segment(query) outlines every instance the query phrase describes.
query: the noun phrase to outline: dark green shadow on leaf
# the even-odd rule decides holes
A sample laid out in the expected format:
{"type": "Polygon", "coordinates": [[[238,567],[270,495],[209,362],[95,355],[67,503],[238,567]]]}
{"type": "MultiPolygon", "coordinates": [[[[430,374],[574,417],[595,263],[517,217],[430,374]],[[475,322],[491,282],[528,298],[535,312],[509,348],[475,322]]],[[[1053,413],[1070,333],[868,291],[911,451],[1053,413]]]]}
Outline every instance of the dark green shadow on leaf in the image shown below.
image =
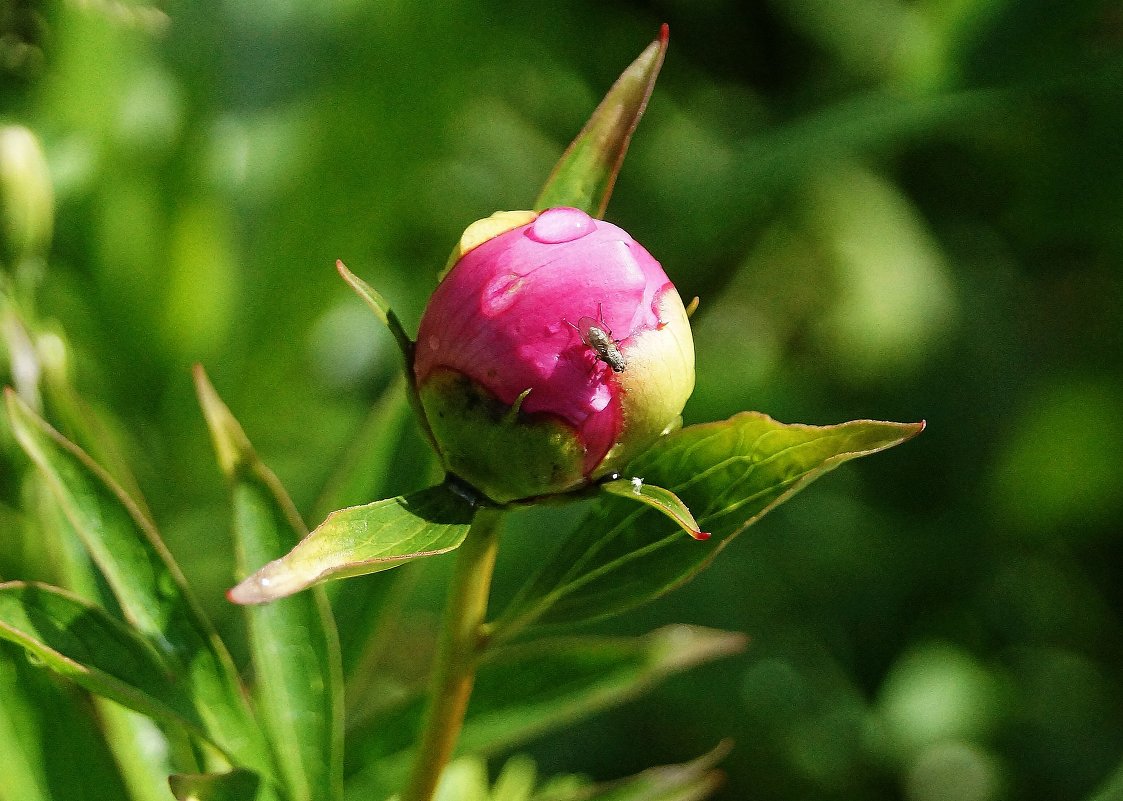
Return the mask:
{"type": "MultiPolygon", "coordinates": [[[[641,637],[582,636],[546,639],[520,645],[500,647],[488,652],[480,666],[456,754],[490,755],[507,750],[641,695],[672,675],[710,661],[740,652],[746,644],[745,635],[686,625],[664,627],[641,637]]],[[[391,791],[408,765],[413,738],[420,724],[423,703],[416,695],[407,705],[385,709],[370,726],[353,734],[353,748],[365,765],[348,783],[348,795],[378,797],[391,791]]]]}
{"type": "Polygon", "coordinates": [[[182,727],[207,740],[205,725],[192,701],[167,670],[160,656],[149,643],[124,624],[83,600],[61,589],[34,583],[10,582],[0,585],[0,637],[19,645],[43,665],[90,691],[161,721],[182,727]]]}
{"type": "Polygon", "coordinates": [[[256,796],[260,781],[258,776],[247,770],[235,770],[227,773],[215,774],[177,774],[169,776],[168,783],[172,793],[177,801],[252,801],[256,796]]]}

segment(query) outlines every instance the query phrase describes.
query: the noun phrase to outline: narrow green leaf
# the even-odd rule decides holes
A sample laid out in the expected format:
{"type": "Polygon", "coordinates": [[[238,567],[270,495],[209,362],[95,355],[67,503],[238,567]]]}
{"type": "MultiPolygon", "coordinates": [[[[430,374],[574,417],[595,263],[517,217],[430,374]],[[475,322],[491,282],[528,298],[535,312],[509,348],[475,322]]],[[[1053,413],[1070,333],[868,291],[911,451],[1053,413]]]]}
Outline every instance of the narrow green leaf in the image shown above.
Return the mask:
{"type": "Polygon", "coordinates": [[[172,793],[177,801],[252,801],[256,796],[260,782],[258,776],[247,770],[235,770],[227,773],[215,774],[177,774],[169,776],[168,783],[172,793]]]}
{"type": "Polygon", "coordinates": [[[669,36],[668,27],[664,23],[658,36],[623,73],[606,95],[585,126],[564,153],[552,172],[535,203],[535,211],[563,205],[579,208],[598,218],[603,217],[632,136],[644,112],[665,56],[669,36]]]}
{"type": "Polygon", "coordinates": [[[576,794],[564,796],[545,794],[534,796],[533,801],[699,801],[713,794],[722,784],[724,776],[714,768],[731,750],[731,742],[722,742],[710,752],[688,763],[655,767],[634,776],[616,781],[594,786],[576,794]]]}
{"type": "Polygon", "coordinates": [[[163,782],[172,769],[167,738],[152,719],[100,696],[94,696],[93,700],[102,734],[127,790],[130,801],[168,801],[168,792],[163,782]]]}
{"type": "Polygon", "coordinates": [[[761,413],[739,413],[727,421],[689,427],[666,436],[628,466],[625,473],[671,490],[695,513],[702,528],[714,535],[712,541],[700,542],[682,538],[678,528],[654,511],[616,497],[603,497],[569,539],[516,596],[495,626],[497,637],[507,638],[528,624],[566,624],[613,615],[657,597],[685,582],[706,566],[726,544],[755,521],[820,476],[848,460],[883,450],[910,439],[923,429],[923,424],[899,424],[864,420],[826,427],[782,424],[761,413]]]}
{"type": "Polygon", "coordinates": [[[266,746],[256,725],[230,657],[188,589],[184,579],[153,525],[112,479],[81,450],[40,419],[11,390],[6,392],[8,415],[17,441],[35,464],[108,585],[127,620],[157,649],[168,668],[185,684],[198,706],[208,737],[239,764],[271,777],[273,770],[266,746]]]}
{"type": "Polygon", "coordinates": [[[663,513],[689,535],[696,540],[705,540],[710,538],[710,534],[701,531],[689,509],[673,492],[646,482],[636,477],[631,479],[623,479],[607,482],[600,486],[602,491],[645,504],[663,513]]]}
{"type": "Polygon", "coordinates": [[[179,725],[205,738],[204,725],[197,709],[166,669],[160,657],[148,642],[105,612],[58,588],[21,582],[0,583],[0,637],[19,645],[45,666],[90,691],[154,718],[179,725]]]}
{"type": "Polygon", "coordinates": [[[415,559],[445,553],[459,547],[467,533],[474,511],[471,503],[444,484],[406,496],[336,511],[285,556],[268,563],[231,590],[228,595],[233,602],[244,604],[262,603],[275,600],[328,580],[379,572],[415,559]]]}
{"type": "MultiPolygon", "coordinates": [[[[542,640],[522,645],[497,648],[481,664],[456,753],[487,755],[508,749],[638,696],[673,674],[743,650],[746,640],[744,635],[685,625],[665,627],[642,637],[571,637],[542,640]]],[[[368,767],[349,781],[349,797],[374,796],[393,787],[409,762],[410,752],[421,719],[422,702],[419,698],[391,714],[384,714],[365,735],[355,733],[355,748],[368,767]]]]}
{"type": "Polygon", "coordinates": [[[640,637],[579,637],[554,639],[494,650],[480,670],[464,728],[457,749],[459,753],[490,753],[505,750],[643,694],[672,675],[743,650],[748,639],[742,634],[686,625],[667,626],[640,637]]]}
{"type": "MultiPolygon", "coordinates": [[[[170,748],[154,747],[165,736],[150,719],[99,696],[93,696],[93,702],[106,744],[109,748],[132,801],[168,801],[165,779],[173,769],[169,759],[170,748]]],[[[79,597],[102,609],[116,609],[116,602],[104,581],[99,582],[95,569],[77,534],[41,475],[35,474],[32,496],[42,537],[51,553],[61,585],[79,597]]]]}
{"type": "MultiPolygon", "coordinates": [[[[261,712],[283,781],[293,801],[331,801],[342,797],[342,671],[334,621],[322,587],[312,592],[246,610],[261,712]]],[[[234,536],[239,574],[244,576],[254,566],[284,555],[308,532],[278,478],[259,459],[239,423],[219,397],[200,366],[195,369],[196,388],[222,468],[231,486],[234,536]]]]}

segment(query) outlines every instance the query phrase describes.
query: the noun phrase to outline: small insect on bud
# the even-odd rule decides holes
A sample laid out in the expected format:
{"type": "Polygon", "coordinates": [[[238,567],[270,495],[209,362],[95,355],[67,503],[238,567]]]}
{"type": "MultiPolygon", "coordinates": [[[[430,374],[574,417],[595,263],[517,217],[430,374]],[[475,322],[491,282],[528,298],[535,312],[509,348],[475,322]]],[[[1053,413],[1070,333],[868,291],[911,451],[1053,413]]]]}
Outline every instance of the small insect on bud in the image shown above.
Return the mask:
{"type": "Polygon", "coordinates": [[[468,227],[454,256],[454,262],[436,289],[421,320],[413,371],[423,409],[446,468],[498,503],[572,491],[617,470],[675,424],[694,384],[694,354],[689,324],[681,299],[658,262],[623,230],[577,209],[561,207],[540,212],[504,212],[468,227]]]}
{"type": "Polygon", "coordinates": [[[600,360],[611,367],[614,372],[621,373],[626,369],[627,362],[618,349],[619,342],[611,338],[612,332],[603,321],[602,305],[598,303],[598,318],[582,317],[575,326],[567,321],[578,333],[585,345],[592,349],[600,360]]]}

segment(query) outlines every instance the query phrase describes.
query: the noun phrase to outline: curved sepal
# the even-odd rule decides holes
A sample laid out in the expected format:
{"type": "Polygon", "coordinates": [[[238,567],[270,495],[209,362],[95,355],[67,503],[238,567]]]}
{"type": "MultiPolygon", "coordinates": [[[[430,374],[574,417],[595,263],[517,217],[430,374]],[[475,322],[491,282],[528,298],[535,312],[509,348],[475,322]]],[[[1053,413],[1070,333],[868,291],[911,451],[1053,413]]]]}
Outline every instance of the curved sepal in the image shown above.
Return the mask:
{"type": "Polygon", "coordinates": [[[436,446],[432,434],[418,398],[413,375],[415,344],[406,332],[400,320],[380,293],[349,270],[341,260],[337,260],[336,265],[339,274],[387,327],[394,338],[403,357],[403,367],[410,402],[423,431],[435,450],[436,446]]]}
{"type": "Polygon", "coordinates": [[[623,73],[606,95],[585,126],[564,153],[551,174],[534,204],[537,211],[560,206],[567,206],[582,209],[592,216],[602,219],[633,134],[644,112],[665,56],[669,35],[668,25],[663,24],[657,37],[623,73]]]}
{"type": "Polygon", "coordinates": [[[697,540],[705,540],[710,538],[710,533],[702,531],[688,508],[677,495],[669,490],[645,482],[639,476],[628,479],[620,479],[607,482],[601,485],[601,490],[622,497],[650,506],[663,513],[693,538],[697,540]]]}

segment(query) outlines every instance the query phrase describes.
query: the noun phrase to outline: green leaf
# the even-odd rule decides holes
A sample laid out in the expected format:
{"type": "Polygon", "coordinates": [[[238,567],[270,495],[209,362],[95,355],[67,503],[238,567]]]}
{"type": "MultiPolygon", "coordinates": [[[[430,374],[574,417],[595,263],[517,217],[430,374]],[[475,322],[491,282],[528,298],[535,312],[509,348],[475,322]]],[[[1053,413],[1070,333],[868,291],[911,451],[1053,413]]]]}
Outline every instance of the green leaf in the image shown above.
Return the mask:
{"type": "Polygon", "coordinates": [[[863,420],[826,427],[782,424],[763,414],[748,412],[725,421],[688,427],[665,437],[631,463],[624,472],[675,492],[695,513],[702,528],[712,533],[713,539],[703,543],[683,538],[678,528],[656,512],[615,497],[602,498],[569,539],[517,595],[495,626],[497,638],[508,638],[529,624],[567,624],[610,616],[660,596],[696,575],[739,533],[815,479],[844,462],[900,444],[919,433],[924,424],[902,424],[863,420]]]}
{"type": "Polygon", "coordinates": [[[111,589],[127,621],[154,646],[173,674],[185,683],[204,721],[207,737],[239,764],[267,776],[273,776],[272,763],[228,654],[190,592],[183,577],[152,524],[113,480],[82,451],[45,423],[9,390],[6,394],[8,414],[16,439],[42,474],[63,511],[111,589]]]}
{"type": "Polygon", "coordinates": [[[663,513],[689,535],[696,540],[705,540],[710,538],[710,534],[701,531],[689,509],[673,492],[646,482],[636,476],[635,478],[610,481],[600,485],[602,491],[645,504],[663,513]]]}
{"type": "MultiPolygon", "coordinates": [[[[293,801],[330,801],[342,797],[342,671],[334,621],[322,587],[312,592],[246,610],[260,709],[285,784],[293,801]]],[[[234,536],[239,574],[244,575],[254,566],[284,555],[308,532],[278,478],[259,459],[239,423],[218,396],[201,367],[195,367],[196,387],[222,469],[231,485],[234,536]]]]}
{"type": "MultiPolygon", "coordinates": [[[[744,635],[685,625],[665,627],[642,637],[566,637],[498,648],[488,654],[480,666],[456,753],[488,755],[508,749],[638,696],[673,674],[742,651],[746,640],[744,635]]],[[[417,697],[409,705],[381,716],[362,740],[355,733],[355,752],[363,754],[367,769],[353,777],[348,786],[348,797],[375,796],[394,787],[409,763],[409,752],[420,724],[423,701],[417,697]]]]}
{"type": "MultiPolygon", "coordinates": [[[[168,748],[154,747],[164,736],[151,720],[101,696],[94,696],[92,700],[105,742],[112,754],[132,801],[167,801],[168,795],[164,780],[172,769],[168,748]]],[[[50,549],[60,583],[67,590],[101,608],[116,608],[116,602],[104,581],[99,582],[95,569],[79,537],[41,475],[34,474],[32,495],[40,528],[39,534],[50,549]]]]}
{"type": "Polygon", "coordinates": [[[535,203],[535,211],[558,206],[569,206],[581,209],[598,218],[603,217],[632,136],[644,112],[665,56],[669,34],[667,25],[663,25],[658,36],[624,72],[609,91],[582,130],[566,150],[552,172],[535,203]]]}
{"type": "Polygon", "coordinates": [[[474,511],[474,505],[445,484],[405,496],[336,511],[285,556],[270,562],[232,589],[227,595],[236,603],[249,604],[273,601],[328,580],[379,572],[419,558],[445,553],[459,547],[467,533],[474,511]]]}
{"type": "Polygon", "coordinates": [[[509,748],[641,695],[672,675],[742,651],[746,643],[745,635],[688,625],[667,626],[640,637],[580,637],[552,639],[499,649],[488,655],[479,672],[464,729],[456,750],[460,753],[491,753],[509,748]]]}
{"type": "Polygon", "coordinates": [[[426,437],[436,451],[436,444],[427,422],[414,382],[413,371],[415,344],[406,332],[400,320],[380,293],[349,270],[341,260],[337,260],[336,267],[341,276],[390,331],[398,346],[403,358],[403,372],[407,389],[407,396],[426,437]]]}
{"type": "Polygon", "coordinates": [[[0,637],[17,644],[45,666],[90,691],[154,718],[178,725],[206,738],[202,719],[191,700],[168,672],[161,658],[148,642],[100,609],[63,590],[46,585],[10,582],[0,585],[0,637]]]}
{"type": "Polygon", "coordinates": [[[218,774],[177,774],[169,776],[168,783],[172,793],[178,801],[250,801],[256,797],[259,784],[259,777],[250,771],[242,770],[235,770],[230,772],[218,774]]]}
{"type": "Polygon", "coordinates": [[[563,795],[544,793],[533,797],[532,801],[699,801],[709,796],[719,788],[723,780],[723,775],[713,768],[730,752],[732,745],[728,742],[722,742],[709,753],[688,763],[655,767],[631,777],[595,786],[576,793],[563,795]]]}

